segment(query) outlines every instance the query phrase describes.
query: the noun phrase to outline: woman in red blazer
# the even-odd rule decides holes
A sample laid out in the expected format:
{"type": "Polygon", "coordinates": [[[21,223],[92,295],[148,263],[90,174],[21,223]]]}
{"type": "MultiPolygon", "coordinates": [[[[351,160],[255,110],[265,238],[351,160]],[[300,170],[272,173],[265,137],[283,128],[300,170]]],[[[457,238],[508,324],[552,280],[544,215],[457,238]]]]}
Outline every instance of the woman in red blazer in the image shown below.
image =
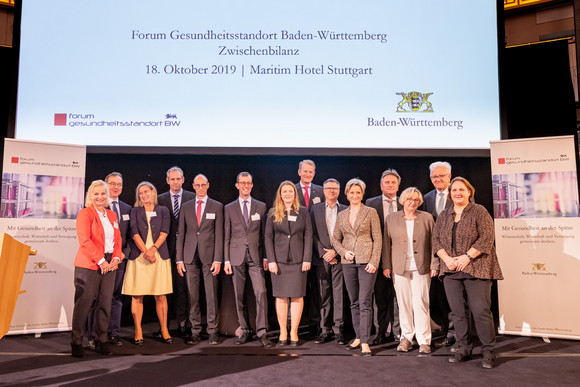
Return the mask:
{"type": "Polygon", "coordinates": [[[104,355],[111,354],[108,342],[108,329],[112,296],[117,266],[123,257],[122,252],[122,240],[115,212],[107,209],[108,199],[108,186],[103,180],[97,180],[92,182],[87,192],[85,203],[85,208],[81,209],[77,216],[76,223],[77,234],[80,246],[74,262],[75,269],[74,274],[75,293],[71,337],[72,356],[81,358],[85,356],[82,345],[84,332],[93,301],[97,300],[95,320],[96,324],[96,343],[98,351],[104,355]]]}

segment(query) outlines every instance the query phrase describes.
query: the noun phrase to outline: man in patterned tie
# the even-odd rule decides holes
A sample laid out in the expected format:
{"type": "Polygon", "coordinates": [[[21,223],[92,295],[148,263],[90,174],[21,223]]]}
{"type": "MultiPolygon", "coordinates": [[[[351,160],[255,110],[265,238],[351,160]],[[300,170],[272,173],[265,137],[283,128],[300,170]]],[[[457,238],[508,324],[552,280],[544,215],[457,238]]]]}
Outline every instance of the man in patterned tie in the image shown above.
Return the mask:
{"type": "Polygon", "coordinates": [[[247,307],[244,296],[247,276],[251,281],[256,301],[256,333],[262,345],[267,348],[274,346],[267,336],[267,297],[264,271],[269,270],[264,249],[264,234],[266,219],[266,204],[251,197],[253,182],[252,174],[246,172],[240,172],[237,177],[235,185],[239,192],[239,198],[224,207],[224,270],[226,274],[233,275],[233,281],[236,307],[239,325],[242,331],[235,344],[244,344],[252,338],[250,325],[245,313],[247,307]]]}
{"type": "MultiPolygon", "coordinates": [[[[400,336],[400,329],[398,311],[398,307],[393,283],[391,279],[379,274],[376,279],[375,286],[373,310],[373,321],[376,331],[376,335],[371,345],[379,345],[389,341],[397,341],[400,336]],[[389,324],[391,329],[388,334],[389,324]]],[[[398,201],[397,193],[399,189],[401,178],[396,169],[387,169],[382,173],[380,181],[380,186],[382,194],[368,199],[365,204],[375,209],[379,217],[382,232],[384,236],[385,219],[387,215],[402,209],[402,205],[398,201]]]]}
{"type": "Polygon", "coordinates": [[[219,323],[218,288],[218,276],[223,261],[224,235],[223,224],[223,205],[219,202],[208,197],[207,193],[210,185],[208,178],[202,174],[198,174],[194,179],[193,185],[196,196],[194,200],[183,205],[181,210],[176,248],[176,258],[178,275],[186,279],[188,292],[189,310],[189,318],[192,334],[184,342],[189,345],[197,344],[200,340],[202,325],[200,307],[200,287],[203,280],[207,310],[207,331],[209,335],[209,344],[215,345],[219,343],[218,329],[219,323]]]}
{"type": "MultiPolygon", "coordinates": [[[[300,182],[295,184],[297,191],[300,205],[306,207],[310,210],[312,206],[325,201],[323,187],[312,183],[316,172],[316,166],[313,160],[305,159],[299,163],[298,175],[300,176],[300,182]]],[[[310,333],[318,337],[320,328],[321,314],[320,316],[321,302],[318,281],[315,268],[309,270],[307,274],[307,289],[304,308],[308,316],[310,333]]],[[[316,252],[313,245],[313,253],[316,252]]]]}
{"type": "MultiPolygon", "coordinates": [[[[158,195],[158,204],[168,208],[171,216],[170,230],[167,241],[169,252],[172,262],[172,273],[174,294],[169,296],[169,305],[173,303],[178,330],[179,335],[183,337],[189,336],[190,332],[190,328],[188,320],[188,312],[187,289],[185,279],[177,274],[175,258],[176,254],[176,244],[178,227],[181,210],[181,206],[185,203],[195,198],[195,194],[182,188],[184,181],[184,174],[181,168],[174,166],[169,169],[166,174],[166,181],[170,188],[168,192],[158,195]]],[[[171,313],[167,318],[171,320],[171,313]]]]}
{"type": "MultiPolygon", "coordinates": [[[[433,190],[424,195],[423,210],[432,214],[435,220],[440,213],[445,209],[453,205],[449,193],[449,186],[451,178],[451,167],[450,163],[442,161],[433,162],[429,167],[430,173],[430,178],[434,188],[433,190]]],[[[432,343],[434,347],[452,346],[455,342],[454,331],[450,314],[450,310],[441,280],[434,279],[431,283],[430,290],[430,315],[434,322],[440,325],[445,335],[444,339],[432,343]]],[[[452,347],[452,353],[456,347],[452,347]]]]}

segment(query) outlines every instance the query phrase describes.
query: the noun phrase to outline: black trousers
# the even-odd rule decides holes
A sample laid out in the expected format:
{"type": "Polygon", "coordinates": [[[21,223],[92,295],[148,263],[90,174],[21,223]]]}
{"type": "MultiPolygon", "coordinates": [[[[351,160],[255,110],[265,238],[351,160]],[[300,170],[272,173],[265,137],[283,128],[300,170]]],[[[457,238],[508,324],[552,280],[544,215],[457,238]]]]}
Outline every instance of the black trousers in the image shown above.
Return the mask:
{"type": "Polygon", "coordinates": [[[94,313],[95,338],[101,342],[108,342],[108,330],[110,319],[110,314],[112,299],[116,276],[116,272],[112,271],[102,275],[99,270],[92,270],[84,268],[75,267],[74,274],[74,281],[75,289],[74,304],[72,320],[71,343],[74,345],[82,345],[88,319],[93,307],[96,298],[96,303],[94,313]]]}
{"type": "Polygon", "coordinates": [[[469,320],[467,316],[465,297],[467,297],[467,303],[472,314],[477,334],[482,344],[482,351],[484,354],[489,353],[493,353],[495,344],[495,329],[491,307],[491,291],[492,281],[480,279],[454,279],[449,276],[444,276],[444,287],[451,310],[455,331],[456,339],[459,343],[459,353],[466,355],[470,355],[473,347],[469,332],[469,320]]]}
{"type": "Polygon", "coordinates": [[[344,324],[343,311],[343,285],[344,281],[343,276],[342,263],[332,265],[327,262],[323,262],[315,266],[319,284],[321,305],[320,314],[321,316],[320,327],[323,333],[331,333],[333,330],[335,334],[342,333],[344,324]]]}
{"type": "Polygon", "coordinates": [[[371,274],[365,271],[367,264],[343,264],[343,274],[350,301],[353,327],[355,331],[356,337],[360,339],[362,343],[370,343],[370,334],[372,322],[372,298],[377,272],[371,274]]]}

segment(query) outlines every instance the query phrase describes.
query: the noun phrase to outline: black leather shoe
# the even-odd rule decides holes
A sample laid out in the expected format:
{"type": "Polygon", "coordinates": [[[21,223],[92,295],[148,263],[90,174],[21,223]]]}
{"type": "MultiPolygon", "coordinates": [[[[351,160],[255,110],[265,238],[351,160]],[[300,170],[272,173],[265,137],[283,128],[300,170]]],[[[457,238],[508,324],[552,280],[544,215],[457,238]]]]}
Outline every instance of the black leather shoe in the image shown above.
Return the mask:
{"type": "Polygon", "coordinates": [[[432,345],[433,347],[438,348],[442,348],[448,346],[452,346],[455,342],[456,341],[454,337],[446,337],[445,339],[438,341],[434,342],[432,345]]]}
{"type": "Polygon", "coordinates": [[[118,335],[116,336],[112,336],[109,341],[110,344],[116,346],[121,346],[124,344],[118,335]]]}
{"type": "Polygon", "coordinates": [[[345,343],[345,338],[343,334],[339,333],[335,335],[335,339],[336,343],[340,345],[344,345],[346,342],[345,343]]]}
{"type": "Polygon", "coordinates": [[[448,359],[449,362],[452,363],[458,363],[463,362],[469,359],[470,357],[470,356],[459,353],[456,353],[456,354],[448,359]]]}
{"type": "Polygon", "coordinates": [[[277,344],[278,347],[283,347],[288,345],[288,339],[284,340],[279,340],[277,344]]]}
{"type": "Polygon", "coordinates": [[[72,344],[71,347],[71,353],[72,357],[79,358],[85,358],[86,356],[83,349],[82,345],[76,345],[72,344]]]}
{"type": "Polygon", "coordinates": [[[299,341],[298,340],[294,341],[295,340],[290,340],[290,346],[294,347],[298,347],[299,343],[299,341]]]}
{"type": "Polygon", "coordinates": [[[332,334],[330,333],[321,333],[314,341],[314,343],[318,344],[322,344],[332,340],[332,334]]]}
{"type": "Polygon", "coordinates": [[[142,339],[134,339],[133,342],[133,344],[140,346],[142,346],[144,344],[144,340],[142,339]]]}
{"type": "Polygon", "coordinates": [[[377,335],[373,340],[371,344],[372,345],[374,346],[379,345],[386,343],[387,343],[387,340],[383,333],[379,335],[377,335]]]}
{"type": "Polygon", "coordinates": [[[188,345],[193,345],[198,344],[201,340],[199,335],[195,334],[185,338],[185,344],[188,345]]]}
{"type": "Polygon", "coordinates": [[[167,337],[169,338],[163,338],[162,341],[166,344],[172,344],[173,342],[173,341],[172,337],[167,337]]]}
{"type": "Polygon", "coordinates": [[[219,340],[218,335],[217,333],[211,333],[208,340],[209,344],[214,345],[215,345],[219,344],[219,340]]]}
{"type": "Polygon", "coordinates": [[[366,351],[361,351],[361,356],[366,357],[370,357],[372,356],[372,352],[371,351],[365,352],[366,351]]]}
{"type": "Polygon", "coordinates": [[[184,326],[180,326],[178,330],[178,335],[181,337],[188,337],[191,335],[190,330],[190,329],[184,326]]]}
{"type": "Polygon", "coordinates": [[[272,348],[274,345],[270,339],[268,338],[266,334],[265,334],[260,337],[260,341],[264,348],[272,348]]]}
{"type": "Polygon", "coordinates": [[[107,342],[98,342],[98,352],[102,354],[103,355],[107,356],[112,354],[109,343],[107,342]]]}
{"type": "Polygon", "coordinates": [[[238,345],[244,344],[249,341],[250,341],[250,337],[251,339],[249,332],[245,331],[244,331],[240,337],[236,339],[235,344],[238,345]]]}
{"type": "Polygon", "coordinates": [[[491,353],[485,353],[484,356],[482,363],[483,368],[490,369],[495,368],[496,358],[495,354],[491,353]]]}

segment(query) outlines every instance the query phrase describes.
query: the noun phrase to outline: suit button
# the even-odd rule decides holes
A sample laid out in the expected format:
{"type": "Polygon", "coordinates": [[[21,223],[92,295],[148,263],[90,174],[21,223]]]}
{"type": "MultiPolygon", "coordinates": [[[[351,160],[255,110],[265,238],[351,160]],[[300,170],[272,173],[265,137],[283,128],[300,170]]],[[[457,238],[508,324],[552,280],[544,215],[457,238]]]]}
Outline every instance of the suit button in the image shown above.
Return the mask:
{"type": "Polygon", "coordinates": [[[288,235],[288,239],[289,238],[292,236],[288,235]]]}
{"type": "Polygon", "coordinates": [[[197,236],[198,235],[201,233],[197,232],[197,236]]]}

